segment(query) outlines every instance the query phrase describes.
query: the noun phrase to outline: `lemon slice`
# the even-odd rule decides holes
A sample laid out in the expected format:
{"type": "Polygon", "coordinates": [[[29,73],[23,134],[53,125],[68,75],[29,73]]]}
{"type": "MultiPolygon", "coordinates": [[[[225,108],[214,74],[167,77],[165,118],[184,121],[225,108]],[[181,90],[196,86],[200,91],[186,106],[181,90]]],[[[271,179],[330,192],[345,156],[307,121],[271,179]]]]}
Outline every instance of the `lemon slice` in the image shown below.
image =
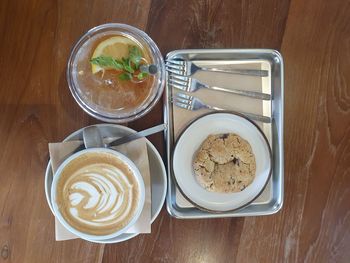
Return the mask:
{"type": "MultiPolygon", "coordinates": [[[[110,38],[109,38],[99,43],[95,50],[94,51],[92,57],[92,59],[100,56],[106,56],[111,57],[115,59],[119,59],[119,61],[122,57],[127,58],[129,53],[129,45],[135,45],[135,42],[128,38],[121,36],[115,36],[110,38]]],[[[104,69],[99,66],[94,64],[92,64],[92,73],[95,74],[98,72],[103,70],[104,69]]]]}

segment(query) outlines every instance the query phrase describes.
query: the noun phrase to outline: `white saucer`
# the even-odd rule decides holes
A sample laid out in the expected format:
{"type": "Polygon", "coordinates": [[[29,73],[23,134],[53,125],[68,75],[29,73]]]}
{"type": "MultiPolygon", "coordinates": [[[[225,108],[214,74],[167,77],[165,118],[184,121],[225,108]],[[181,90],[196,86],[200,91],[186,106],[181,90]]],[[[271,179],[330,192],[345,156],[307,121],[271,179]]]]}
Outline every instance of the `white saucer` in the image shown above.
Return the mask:
{"type": "MultiPolygon", "coordinates": [[[[162,159],[157,150],[150,141],[146,139],[149,160],[150,164],[151,186],[152,207],[151,214],[151,222],[153,223],[156,218],[160,212],[164,203],[166,194],[167,186],[167,177],[165,167],[162,159]]],[[[114,137],[118,138],[135,132],[134,130],[124,126],[113,124],[97,124],[101,134],[104,137],[114,137]]],[[[51,199],[51,187],[53,176],[50,160],[46,168],[45,177],[45,192],[47,201],[50,208],[53,214],[51,199]]],[[[98,243],[116,243],[128,240],[138,235],[138,233],[133,234],[123,234],[114,238],[105,240],[99,240],[98,243]]],[[[82,129],[76,131],[65,138],[64,141],[78,140],[82,140],[82,129]]],[[[98,242],[93,240],[88,240],[91,242],[98,242]]]]}
{"type": "Polygon", "coordinates": [[[230,113],[212,113],[198,119],[191,124],[180,136],[176,144],[173,157],[173,169],[175,178],[181,192],[196,206],[201,209],[218,212],[234,210],[238,209],[252,202],[262,191],[266,185],[271,174],[271,151],[267,139],[255,124],[242,116],[230,113]],[[195,154],[204,140],[211,134],[221,134],[223,133],[233,133],[237,134],[249,142],[255,155],[256,161],[256,176],[253,182],[242,191],[235,193],[220,193],[210,192],[201,187],[196,180],[193,170],[192,162],[195,154]]]}

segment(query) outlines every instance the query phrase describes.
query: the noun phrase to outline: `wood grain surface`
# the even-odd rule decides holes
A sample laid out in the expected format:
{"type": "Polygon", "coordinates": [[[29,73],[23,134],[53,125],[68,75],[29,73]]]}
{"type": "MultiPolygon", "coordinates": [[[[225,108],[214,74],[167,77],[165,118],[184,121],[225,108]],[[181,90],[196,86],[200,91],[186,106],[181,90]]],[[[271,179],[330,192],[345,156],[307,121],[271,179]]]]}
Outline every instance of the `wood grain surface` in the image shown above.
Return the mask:
{"type": "MultiPolygon", "coordinates": [[[[350,256],[350,11],[350,2],[341,0],[259,0],[186,0],[163,1],[159,0],[105,0],[101,1],[85,0],[23,0],[19,1],[1,0],[0,5],[0,142],[2,148],[0,152],[0,262],[234,262],[349,262],[350,256]],[[54,219],[46,203],[44,191],[44,172],[48,158],[47,143],[61,140],[76,129],[98,122],[83,112],[71,97],[65,78],[65,69],[70,50],[79,37],[90,28],[106,22],[128,23],[146,31],[156,42],[164,55],[171,50],[186,48],[273,48],[281,51],[285,61],[285,196],[283,209],[274,216],[207,220],[180,220],[171,218],[164,208],[152,226],[152,234],[142,235],[123,243],[103,246],[77,240],[61,242],[54,241],[54,219]]],[[[142,119],[126,124],[137,131],[162,122],[162,101],[142,119]]],[[[164,145],[161,134],[149,137],[164,157],[164,145]]]]}

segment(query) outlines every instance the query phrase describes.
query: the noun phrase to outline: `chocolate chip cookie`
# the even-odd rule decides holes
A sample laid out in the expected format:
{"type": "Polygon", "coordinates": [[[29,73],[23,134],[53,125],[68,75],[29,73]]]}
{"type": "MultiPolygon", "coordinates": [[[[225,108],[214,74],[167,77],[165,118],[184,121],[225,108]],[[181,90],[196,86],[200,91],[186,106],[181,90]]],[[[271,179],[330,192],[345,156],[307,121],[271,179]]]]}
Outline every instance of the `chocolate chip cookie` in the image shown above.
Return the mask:
{"type": "Polygon", "coordinates": [[[208,191],[226,193],[243,191],[254,179],[256,171],[256,161],[250,145],[248,142],[238,135],[233,133],[227,134],[209,135],[197,152],[193,163],[194,173],[199,184],[208,191]]]}

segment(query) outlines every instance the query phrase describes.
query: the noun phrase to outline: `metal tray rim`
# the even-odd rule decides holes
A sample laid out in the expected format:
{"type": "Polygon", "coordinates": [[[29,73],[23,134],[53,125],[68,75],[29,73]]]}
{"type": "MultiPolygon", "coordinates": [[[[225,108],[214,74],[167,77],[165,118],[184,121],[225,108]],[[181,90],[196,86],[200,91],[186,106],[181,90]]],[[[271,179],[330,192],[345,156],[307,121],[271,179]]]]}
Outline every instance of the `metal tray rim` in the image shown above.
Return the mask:
{"type": "MultiPolygon", "coordinates": [[[[169,214],[175,218],[184,219],[214,218],[233,217],[259,216],[275,214],[282,209],[283,206],[284,192],[284,133],[283,128],[284,122],[283,118],[284,114],[284,63],[282,55],[279,51],[272,49],[183,49],[181,50],[176,50],[169,52],[166,56],[166,58],[175,56],[179,53],[183,54],[198,53],[204,54],[217,53],[241,53],[250,54],[255,53],[268,54],[272,55],[276,58],[275,62],[279,64],[280,70],[280,74],[279,79],[280,83],[280,103],[278,121],[278,127],[276,127],[279,132],[277,140],[278,144],[279,155],[277,156],[279,163],[279,181],[277,182],[280,190],[275,202],[270,206],[270,210],[253,212],[244,212],[239,210],[234,213],[228,214],[217,214],[187,215],[173,207],[171,192],[171,184],[168,188],[166,202],[166,208],[169,214]]],[[[172,182],[171,174],[172,172],[171,168],[170,147],[170,130],[172,127],[168,118],[169,114],[168,89],[166,86],[164,100],[164,120],[168,125],[168,129],[166,133],[164,133],[166,144],[168,171],[168,180],[172,182]]]]}
{"type": "MultiPolygon", "coordinates": [[[[284,80],[283,75],[283,70],[284,62],[282,54],[277,50],[273,49],[265,49],[261,48],[251,49],[236,49],[232,48],[224,49],[213,48],[211,49],[180,49],[171,51],[166,54],[166,59],[175,55],[179,53],[187,54],[194,53],[210,54],[211,53],[224,53],[222,52],[231,53],[245,53],[249,54],[254,53],[265,53],[274,54],[280,60],[281,70],[281,79],[284,80]]],[[[281,86],[281,90],[283,90],[282,88],[281,86]]]]}

